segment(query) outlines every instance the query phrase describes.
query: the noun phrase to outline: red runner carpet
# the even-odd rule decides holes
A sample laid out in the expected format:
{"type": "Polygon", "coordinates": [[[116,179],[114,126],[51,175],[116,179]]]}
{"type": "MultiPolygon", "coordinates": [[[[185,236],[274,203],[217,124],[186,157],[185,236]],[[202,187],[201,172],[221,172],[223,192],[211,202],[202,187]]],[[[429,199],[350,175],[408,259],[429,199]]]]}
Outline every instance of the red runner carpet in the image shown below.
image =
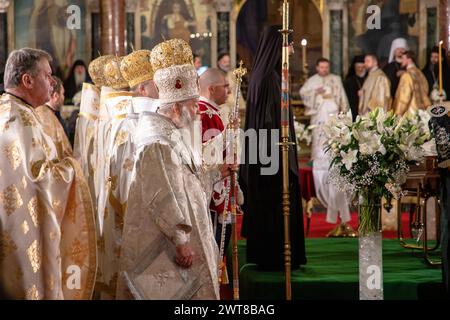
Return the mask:
{"type": "MultiPolygon", "coordinates": [[[[314,212],[311,218],[309,234],[306,236],[306,226],[307,220],[304,216],[305,237],[310,238],[316,238],[325,237],[329,231],[336,226],[327,222],[326,221],[326,213],[314,212]]],[[[409,214],[403,212],[402,217],[402,225],[403,233],[406,237],[410,236],[409,231],[409,214]]],[[[351,220],[350,224],[356,231],[358,227],[358,216],[357,212],[351,213],[351,220]]],[[[383,231],[383,238],[397,238],[397,231],[383,231]]],[[[238,216],[237,224],[238,228],[238,235],[239,239],[243,239],[241,236],[242,216],[238,216]]]]}

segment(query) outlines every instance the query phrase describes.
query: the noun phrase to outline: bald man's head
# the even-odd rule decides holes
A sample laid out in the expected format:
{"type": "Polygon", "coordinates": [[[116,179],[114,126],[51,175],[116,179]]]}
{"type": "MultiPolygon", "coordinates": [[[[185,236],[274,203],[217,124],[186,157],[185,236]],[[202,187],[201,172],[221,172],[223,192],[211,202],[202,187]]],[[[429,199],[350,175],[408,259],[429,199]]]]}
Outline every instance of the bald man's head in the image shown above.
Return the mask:
{"type": "Polygon", "coordinates": [[[225,103],[230,93],[229,84],[225,73],[219,69],[215,68],[209,68],[199,77],[200,95],[214,102],[219,106],[225,103]]]}

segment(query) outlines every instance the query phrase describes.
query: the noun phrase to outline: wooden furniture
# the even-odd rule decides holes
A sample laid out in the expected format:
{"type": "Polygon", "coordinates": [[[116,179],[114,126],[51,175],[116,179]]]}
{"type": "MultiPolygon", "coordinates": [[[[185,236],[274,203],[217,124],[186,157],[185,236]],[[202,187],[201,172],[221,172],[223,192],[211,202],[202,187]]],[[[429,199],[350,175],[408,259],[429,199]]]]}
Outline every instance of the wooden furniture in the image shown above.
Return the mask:
{"type": "Polygon", "coordinates": [[[438,265],[442,263],[436,260],[432,260],[429,253],[436,250],[440,245],[439,200],[440,178],[437,166],[437,161],[436,157],[427,157],[424,163],[419,166],[412,166],[410,171],[402,188],[406,192],[406,196],[401,198],[397,206],[398,239],[402,247],[410,249],[423,251],[423,256],[426,262],[431,265],[438,265]],[[404,237],[402,228],[401,219],[402,212],[400,204],[415,204],[415,212],[410,218],[410,224],[411,234],[416,234],[416,244],[408,243],[404,237]],[[436,207],[436,244],[430,248],[428,244],[429,241],[427,231],[428,214],[426,204],[429,198],[435,198],[437,202],[436,207]]]}

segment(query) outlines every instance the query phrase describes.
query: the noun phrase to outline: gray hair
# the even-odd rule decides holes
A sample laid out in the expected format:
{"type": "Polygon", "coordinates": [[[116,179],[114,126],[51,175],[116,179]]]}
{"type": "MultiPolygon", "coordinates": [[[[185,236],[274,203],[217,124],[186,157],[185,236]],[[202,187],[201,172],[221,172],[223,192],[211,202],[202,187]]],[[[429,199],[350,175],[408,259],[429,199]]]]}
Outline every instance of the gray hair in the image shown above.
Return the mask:
{"type": "Polygon", "coordinates": [[[175,104],[179,104],[181,102],[173,102],[171,103],[166,103],[162,104],[157,108],[156,113],[162,114],[164,115],[168,115],[172,112],[172,108],[175,104]]]}
{"type": "Polygon", "coordinates": [[[27,73],[34,77],[38,74],[37,66],[38,62],[42,59],[46,59],[49,63],[52,62],[52,57],[45,51],[37,49],[29,48],[22,48],[11,52],[6,63],[5,71],[4,76],[4,83],[5,89],[14,88],[18,87],[20,85],[22,76],[27,73]]]}
{"type": "Polygon", "coordinates": [[[176,101],[177,102],[162,103],[158,108],[156,112],[157,113],[163,114],[166,115],[171,113],[172,111],[172,107],[176,104],[180,106],[182,106],[189,101],[194,100],[192,99],[186,99],[188,100],[176,101]]]}

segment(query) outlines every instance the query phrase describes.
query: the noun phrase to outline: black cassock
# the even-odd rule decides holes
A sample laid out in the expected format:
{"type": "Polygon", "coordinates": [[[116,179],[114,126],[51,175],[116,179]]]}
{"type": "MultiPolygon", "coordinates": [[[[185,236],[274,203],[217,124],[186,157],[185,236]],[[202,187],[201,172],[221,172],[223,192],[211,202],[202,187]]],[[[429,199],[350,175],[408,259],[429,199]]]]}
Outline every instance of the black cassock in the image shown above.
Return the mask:
{"type": "MultiPolygon", "coordinates": [[[[432,48],[432,49],[429,55],[428,54],[428,59],[426,64],[422,71],[427,80],[429,87],[429,95],[433,89],[434,85],[438,86],[439,80],[439,64],[431,65],[430,60],[431,53],[438,53],[440,48],[436,46],[432,48]]],[[[442,61],[443,89],[447,95],[447,100],[450,100],[450,68],[447,61],[446,56],[447,58],[446,51],[443,47],[442,50],[442,56],[444,57],[442,61]]]]}
{"type": "MultiPolygon", "coordinates": [[[[262,164],[264,160],[260,158],[261,139],[258,135],[258,146],[249,147],[249,141],[245,141],[245,161],[240,168],[239,182],[245,197],[243,226],[242,235],[247,238],[247,262],[257,264],[260,269],[269,270],[282,270],[284,266],[284,220],[282,208],[282,161],[280,147],[276,148],[278,154],[274,157],[279,165],[277,173],[273,175],[261,175],[261,168],[271,166],[262,164]],[[250,164],[249,150],[258,151],[256,164],[250,164]]],[[[262,129],[275,129],[280,131],[281,111],[281,92],[280,85],[282,37],[278,30],[282,28],[274,25],[265,28],[261,35],[253,67],[247,95],[245,130],[254,129],[258,132],[262,129]]],[[[290,226],[290,233],[292,266],[293,270],[306,263],[303,222],[303,216],[301,204],[296,147],[294,144],[289,151],[290,226]]],[[[295,143],[295,138],[292,113],[290,112],[290,139],[295,143]]],[[[265,145],[270,154],[272,144],[277,144],[279,140],[271,142],[270,133],[265,145]]]]}
{"type": "Polygon", "coordinates": [[[441,230],[442,272],[442,278],[447,294],[447,298],[450,298],[450,265],[449,261],[450,253],[450,137],[450,118],[447,114],[447,110],[442,107],[436,106],[431,109],[432,116],[429,123],[430,128],[433,132],[436,144],[436,149],[438,156],[438,163],[440,168],[441,206],[441,214],[440,218],[441,230]]]}
{"type": "Polygon", "coordinates": [[[358,91],[362,89],[362,86],[366,78],[367,77],[360,77],[355,74],[347,78],[344,82],[344,88],[348,99],[352,114],[353,121],[355,121],[357,116],[359,112],[358,108],[359,106],[359,98],[358,91]]]}
{"type": "Polygon", "coordinates": [[[352,114],[353,121],[355,121],[358,114],[359,98],[358,91],[361,90],[365,80],[367,76],[367,72],[363,77],[359,77],[356,73],[355,68],[355,63],[364,63],[364,55],[360,55],[353,58],[352,64],[346,77],[344,83],[344,88],[348,99],[352,114]]]}
{"type": "Polygon", "coordinates": [[[450,216],[450,118],[447,114],[447,111],[443,112],[443,108],[435,107],[433,108],[435,116],[430,119],[429,125],[434,134],[440,169],[440,178],[441,196],[440,194],[441,210],[440,222],[441,228],[441,240],[442,262],[442,267],[443,281],[447,294],[447,298],[450,298],[450,216]]]}
{"type": "Polygon", "coordinates": [[[401,78],[397,76],[397,72],[401,70],[405,71],[401,66],[401,64],[396,61],[392,61],[392,62],[386,65],[383,69],[383,70],[390,81],[391,85],[391,96],[393,100],[395,98],[400,79],[401,78]]]}

